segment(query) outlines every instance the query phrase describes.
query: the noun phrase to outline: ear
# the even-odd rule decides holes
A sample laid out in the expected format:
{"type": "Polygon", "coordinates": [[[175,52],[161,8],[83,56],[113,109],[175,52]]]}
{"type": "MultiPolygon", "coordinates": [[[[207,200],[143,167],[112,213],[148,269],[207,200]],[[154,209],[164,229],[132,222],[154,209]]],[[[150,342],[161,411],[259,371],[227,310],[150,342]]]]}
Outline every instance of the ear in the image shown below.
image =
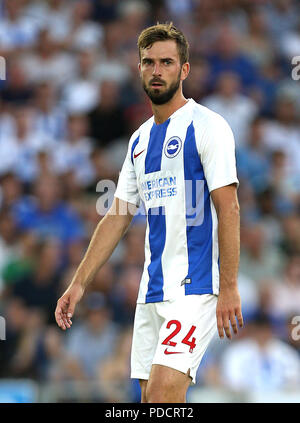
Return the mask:
{"type": "Polygon", "coordinates": [[[182,65],[181,75],[181,79],[182,81],[186,79],[189,73],[190,69],[190,64],[187,62],[182,65]]]}
{"type": "Polygon", "coordinates": [[[141,63],[138,63],[138,68],[140,76],[141,76],[141,63]]]}

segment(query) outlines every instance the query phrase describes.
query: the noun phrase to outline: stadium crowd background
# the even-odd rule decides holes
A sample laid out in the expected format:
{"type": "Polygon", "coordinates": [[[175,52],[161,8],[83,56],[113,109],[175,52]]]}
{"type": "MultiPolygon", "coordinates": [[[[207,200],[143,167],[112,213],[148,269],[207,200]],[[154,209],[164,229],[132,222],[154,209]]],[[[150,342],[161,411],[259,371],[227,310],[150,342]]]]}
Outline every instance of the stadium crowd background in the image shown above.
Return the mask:
{"type": "Polygon", "coordinates": [[[76,0],[8,0],[0,3],[0,55],[6,58],[7,79],[0,82],[0,312],[6,321],[6,340],[0,341],[0,401],[79,401],[125,402],[139,401],[139,391],[136,381],[131,382],[129,376],[131,336],[136,297],[143,264],[145,219],[137,218],[109,261],[97,275],[77,309],[72,328],[67,333],[59,330],[54,321],[56,301],[71,280],[99,220],[96,204],[100,194],[96,189],[99,180],[117,180],[131,133],[151,115],[150,105],[141,87],[138,71],[137,35],[146,25],[172,20],[186,35],[190,44],[191,73],[184,84],[184,94],[220,113],[229,122],[235,135],[241,212],[241,255],[239,279],[245,326],[233,341],[215,339],[204,358],[198,374],[198,384],[190,390],[189,401],[300,401],[300,344],[295,317],[300,314],[300,82],[292,78],[292,57],[300,55],[300,6],[297,0],[154,0],[150,1],[76,0]]]}

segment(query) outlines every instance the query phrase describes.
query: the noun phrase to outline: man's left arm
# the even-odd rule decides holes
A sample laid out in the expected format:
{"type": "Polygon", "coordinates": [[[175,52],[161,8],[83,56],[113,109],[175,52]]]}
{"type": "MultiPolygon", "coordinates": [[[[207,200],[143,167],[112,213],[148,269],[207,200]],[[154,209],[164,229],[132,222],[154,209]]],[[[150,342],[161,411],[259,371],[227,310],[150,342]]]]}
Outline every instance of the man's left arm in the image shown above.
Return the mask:
{"type": "Polygon", "coordinates": [[[216,211],[218,218],[218,233],[219,249],[220,271],[220,289],[216,311],[217,317],[217,325],[220,338],[224,338],[224,330],[227,337],[231,340],[230,322],[234,333],[238,332],[236,317],[241,328],[243,325],[243,320],[241,308],[241,302],[239,293],[237,280],[238,274],[240,247],[240,218],[236,184],[231,184],[211,191],[211,195],[216,211]]]}

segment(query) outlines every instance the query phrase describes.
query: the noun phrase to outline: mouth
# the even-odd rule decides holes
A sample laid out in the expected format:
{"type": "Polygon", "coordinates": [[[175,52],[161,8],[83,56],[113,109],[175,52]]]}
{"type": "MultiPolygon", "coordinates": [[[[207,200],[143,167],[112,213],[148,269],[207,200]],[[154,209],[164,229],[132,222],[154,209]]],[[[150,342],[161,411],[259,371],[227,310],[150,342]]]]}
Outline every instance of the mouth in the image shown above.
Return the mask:
{"type": "Polygon", "coordinates": [[[163,86],[163,84],[159,82],[154,82],[150,84],[152,88],[159,88],[163,86]]]}

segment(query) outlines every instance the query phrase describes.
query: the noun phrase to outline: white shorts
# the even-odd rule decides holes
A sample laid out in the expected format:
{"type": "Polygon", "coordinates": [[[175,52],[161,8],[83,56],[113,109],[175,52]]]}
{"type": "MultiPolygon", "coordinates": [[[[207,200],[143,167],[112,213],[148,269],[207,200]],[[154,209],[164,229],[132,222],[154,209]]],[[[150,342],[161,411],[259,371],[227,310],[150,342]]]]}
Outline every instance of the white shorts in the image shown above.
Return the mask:
{"type": "Polygon", "coordinates": [[[137,304],[134,323],[131,358],[131,378],[148,380],[152,364],[160,364],[177,370],[187,374],[188,370],[192,379],[192,383],[196,383],[196,372],[209,343],[217,330],[216,313],[217,296],[209,294],[201,295],[187,295],[172,301],[142,304],[137,304]]]}

